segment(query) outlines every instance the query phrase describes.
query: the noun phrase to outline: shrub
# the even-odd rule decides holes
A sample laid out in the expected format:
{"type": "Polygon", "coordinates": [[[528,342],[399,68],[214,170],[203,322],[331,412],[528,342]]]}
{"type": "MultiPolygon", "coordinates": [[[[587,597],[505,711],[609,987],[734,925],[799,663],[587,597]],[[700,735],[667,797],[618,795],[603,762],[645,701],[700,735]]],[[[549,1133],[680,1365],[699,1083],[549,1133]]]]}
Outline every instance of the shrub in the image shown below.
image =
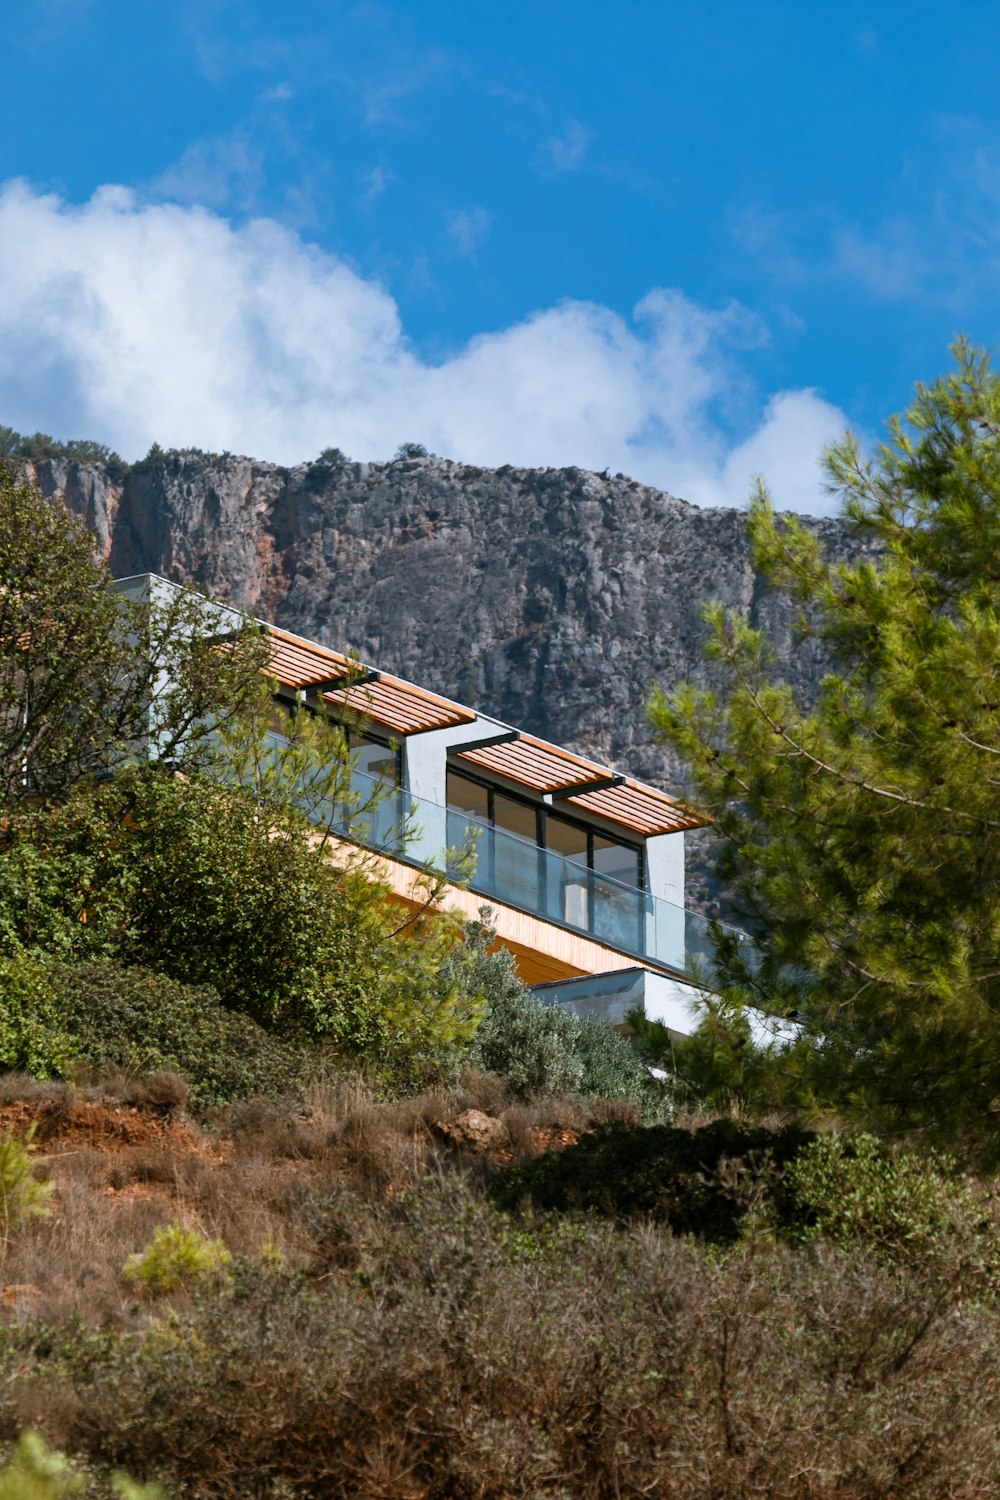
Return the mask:
{"type": "Polygon", "coordinates": [[[175,1222],[158,1229],[146,1249],[130,1257],[123,1268],[123,1275],[151,1295],[168,1293],[201,1281],[221,1281],[226,1279],[231,1257],[221,1240],[211,1240],[194,1229],[175,1222]]]}
{"type": "Polygon", "coordinates": [[[38,1181],[34,1175],[35,1162],[30,1153],[30,1146],[36,1128],[32,1125],[22,1137],[8,1130],[0,1134],[0,1251],[5,1250],[12,1232],[26,1219],[45,1216],[49,1213],[48,1200],[52,1192],[51,1183],[38,1181]]]}
{"type": "Polygon", "coordinates": [[[213,780],[145,767],[122,773],[106,786],[80,788],[60,807],[19,809],[13,845],[0,861],[0,951],[26,947],[40,956],[93,960],[114,958],[155,968],[185,983],[214,986],[225,1006],[288,1038],[326,1042],[344,1053],[380,1059],[391,1053],[421,1056],[470,1041],[481,1009],[446,974],[447,957],[461,944],[461,925],[432,907],[408,919],[391,900],[389,889],[350,852],[338,864],[290,799],[289,787],[221,787],[213,780]]]}
{"type": "Polygon", "coordinates": [[[0,958],[0,1068],[28,1074],[41,1080],[68,1076],[78,1055],[76,1046],[64,1027],[61,1009],[54,995],[50,975],[42,965],[23,952],[16,952],[11,958],[0,958]]]}
{"type": "MultiPolygon", "coordinates": [[[[21,1434],[7,1462],[0,1471],[0,1500],[66,1500],[83,1493],[88,1487],[85,1478],[77,1473],[63,1454],[50,1448],[39,1433],[30,1430],[21,1434]]],[[[166,1500],[165,1491],[156,1483],[140,1484],[121,1472],[112,1475],[111,1490],[121,1500],[166,1500]]]]}
{"type": "Polygon", "coordinates": [[[0,1500],[67,1500],[85,1490],[85,1483],[63,1455],[50,1449],[37,1432],[29,1431],[21,1435],[12,1452],[9,1460],[0,1471],[0,1500]]]}
{"type": "Polygon", "coordinates": [[[595,1020],[580,1021],[573,1049],[582,1063],[583,1073],[580,1091],[584,1096],[630,1100],[642,1104],[652,1104],[654,1084],[650,1073],[629,1042],[608,1024],[595,1020]]]}
{"type": "Polygon", "coordinates": [[[584,1081],[584,1064],[574,1048],[580,1025],[569,1012],[558,1007],[545,1007],[515,980],[505,991],[488,1005],[471,1050],[470,1060],[475,1067],[503,1076],[513,1097],[524,1098],[532,1095],[579,1092],[584,1081]]]}
{"type": "Polygon", "coordinates": [[[202,1108],[258,1095],[278,1097],[301,1089],[308,1072],[307,1054],[301,1046],[279,1040],[247,1017],[224,1009],[216,990],[208,985],[188,985],[145,969],[108,962],[21,965],[20,973],[30,977],[21,994],[45,996],[46,1016],[58,1017],[59,1029],[51,1031],[53,1050],[46,1055],[43,1036],[39,1036],[36,1054],[44,1063],[39,1077],[65,1076],[64,1056],[69,1052],[77,1071],[82,1062],[99,1074],[122,1072],[128,1075],[177,1072],[189,1083],[193,1103],[202,1108]]]}
{"type": "Polygon", "coordinates": [[[932,1152],[922,1156],[908,1151],[891,1156],[871,1134],[852,1136],[824,1135],[809,1143],[788,1168],[788,1185],[795,1205],[790,1230],[805,1241],[823,1238],[842,1244],[863,1243],[885,1260],[910,1263],[927,1269],[961,1263],[984,1274],[994,1284],[1000,1274],[1000,1260],[994,1247],[995,1232],[986,1201],[969,1178],[957,1174],[955,1159],[932,1152]]]}
{"type": "Polygon", "coordinates": [[[394,461],[410,459],[425,458],[429,456],[427,448],[418,442],[408,441],[400,444],[394,456],[394,461]]]}
{"type": "Polygon", "coordinates": [[[526,1199],[540,1209],[592,1211],[621,1221],[640,1216],[664,1222],[676,1233],[687,1233],[723,1243],[738,1240],[750,1212],[759,1215],[763,1198],[780,1223],[786,1216],[783,1171],[813,1137],[798,1127],[741,1126],[730,1120],[719,1120],[695,1130],[663,1125],[645,1126],[612,1125],[585,1136],[566,1150],[537,1158],[497,1180],[495,1191],[501,1203],[514,1207],[526,1199]]]}
{"type": "Polygon", "coordinates": [[[575,1093],[588,1097],[624,1098],[648,1107],[654,1096],[651,1076],[626,1039],[602,1022],[581,1021],[565,1008],[543,1004],[518,980],[513,956],[507,950],[487,951],[493,934],[484,920],[468,928],[469,954],[462,982],[483,996],[486,1008],[467,1059],[474,1068],[503,1077],[512,1096],[523,1099],[535,1095],[575,1093]]]}

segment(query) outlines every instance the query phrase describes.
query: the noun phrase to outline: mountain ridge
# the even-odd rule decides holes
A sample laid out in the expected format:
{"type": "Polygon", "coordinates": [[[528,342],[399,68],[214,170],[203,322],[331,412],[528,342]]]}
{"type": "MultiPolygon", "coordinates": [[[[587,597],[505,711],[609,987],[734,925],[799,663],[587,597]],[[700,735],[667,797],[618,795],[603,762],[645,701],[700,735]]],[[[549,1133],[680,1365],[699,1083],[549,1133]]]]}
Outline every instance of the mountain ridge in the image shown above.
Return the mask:
{"type": "MultiPolygon", "coordinates": [[[[105,466],[55,457],[29,461],[28,471],[45,495],[61,495],[94,531],[116,576],[149,571],[196,586],[307,637],[356,650],[362,659],[650,781],[683,791],[684,772],[670,749],[656,743],[643,709],[652,684],[712,680],[701,608],[708,599],[720,598],[768,629],[781,673],[808,699],[827,665],[817,643],[795,641],[795,608],[756,574],[750,558],[745,511],[703,508],[620,475],[607,476],[580,469],[481,468],[434,457],[406,458],[383,464],[336,461],[291,468],[231,455],[169,454],[113,477],[105,466]]],[[[847,520],[804,518],[836,556],[848,557],[866,546],[847,520]]]]}

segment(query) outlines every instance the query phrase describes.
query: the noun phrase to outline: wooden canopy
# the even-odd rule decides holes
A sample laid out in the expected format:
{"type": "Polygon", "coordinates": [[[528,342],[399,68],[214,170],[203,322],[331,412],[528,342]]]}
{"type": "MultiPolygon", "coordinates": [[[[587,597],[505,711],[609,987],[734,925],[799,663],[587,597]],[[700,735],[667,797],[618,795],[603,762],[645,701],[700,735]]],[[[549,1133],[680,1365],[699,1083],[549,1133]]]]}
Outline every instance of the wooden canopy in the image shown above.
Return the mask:
{"type": "Polygon", "coordinates": [[[555,805],[590,813],[644,838],[701,826],[706,822],[665,793],[614,773],[607,768],[526,734],[520,734],[515,740],[463,750],[454,757],[456,762],[463,762],[542,795],[554,795],[555,805]]]}
{"type": "Polygon", "coordinates": [[[272,652],[264,671],[283,686],[297,691],[314,692],[327,704],[400,736],[473,722],[477,715],[471,710],[389,674],[372,672],[347,656],[316,643],[310,642],[272,625],[264,627],[272,652]]]}

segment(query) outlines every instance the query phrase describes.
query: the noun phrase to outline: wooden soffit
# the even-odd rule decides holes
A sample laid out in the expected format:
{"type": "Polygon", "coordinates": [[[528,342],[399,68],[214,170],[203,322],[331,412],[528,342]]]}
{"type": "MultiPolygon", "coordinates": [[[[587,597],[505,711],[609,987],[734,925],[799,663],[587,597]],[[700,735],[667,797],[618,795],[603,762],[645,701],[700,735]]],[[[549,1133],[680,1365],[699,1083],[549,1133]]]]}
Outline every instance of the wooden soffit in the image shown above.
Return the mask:
{"type": "Polygon", "coordinates": [[[366,722],[400,736],[475,722],[474,711],[389,674],[369,672],[361,664],[345,655],[268,624],[266,631],[272,654],[264,672],[292,691],[313,692],[342,716],[366,722]]]}
{"type": "Polygon", "coordinates": [[[706,822],[667,794],[627,778],[614,778],[610,769],[523,733],[514,741],[470,749],[455,756],[455,762],[463,762],[544,796],[555,794],[555,809],[566,808],[591,814],[643,838],[702,826],[706,822]],[[588,792],[586,783],[595,783],[588,792]],[[607,785],[613,778],[617,784],[607,785]]]}

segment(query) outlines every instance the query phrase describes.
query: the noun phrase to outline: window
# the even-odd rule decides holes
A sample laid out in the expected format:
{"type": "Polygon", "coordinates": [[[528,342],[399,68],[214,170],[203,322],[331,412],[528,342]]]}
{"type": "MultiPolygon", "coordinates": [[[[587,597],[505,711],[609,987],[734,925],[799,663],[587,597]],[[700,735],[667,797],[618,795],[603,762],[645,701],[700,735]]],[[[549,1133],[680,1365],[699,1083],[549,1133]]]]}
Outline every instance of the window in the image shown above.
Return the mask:
{"type": "Polygon", "coordinates": [[[490,793],[487,787],[449,770],[447,774],[447,804],[449,808],[475,818],[484,823],[490,822],[490,793]]]}
{"type": "Polygon", "coordinates": [[[447,801],[449,809],[518,837],[610,880],[640,891],[644,889],[643,849],[611,838],[571,818],[477,781],[450,769],[447,775],[447,801]]]}
{"type": "Polygon", "coordinates": [[[492,819],[495,827],[502,829],[536,845],[540,843],[538,826],[539,812],[535,807],[494,790],[492,800],[493,804],[492,819]]]}
{"type": "Polygon", "coordinates": [[[596,872],[624,885],[641,889],[640,871],[641,855],[638,849],[626,846],[595,833],[592,838],[591,868],[596,872]]]}
{"type": "Polygon", "coordinates": [[[398,748],[373,736],[349,729],[346,733],[349,752],[357,770],[377,780],[397,784],[401,781],[400,753],[398,748]]]}

